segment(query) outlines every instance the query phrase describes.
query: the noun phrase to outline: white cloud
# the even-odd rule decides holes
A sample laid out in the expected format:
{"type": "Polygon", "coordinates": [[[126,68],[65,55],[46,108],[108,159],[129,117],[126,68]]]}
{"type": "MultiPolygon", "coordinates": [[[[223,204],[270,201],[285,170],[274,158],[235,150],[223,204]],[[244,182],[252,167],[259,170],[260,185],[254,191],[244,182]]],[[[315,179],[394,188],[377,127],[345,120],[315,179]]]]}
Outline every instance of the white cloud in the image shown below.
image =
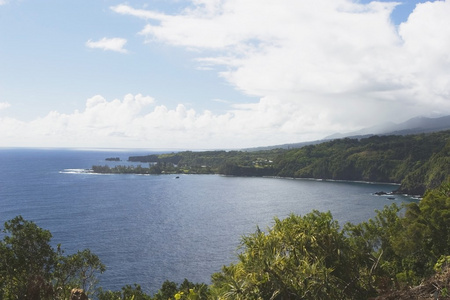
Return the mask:
{"type": "MultiPolygon", "coordinates": [[[[31,122],[23,122],[10,118],[0,118],[0,145],[44,144],[50,146],[179,148],[189,149],[235,148],[286,143],[317,139],[332,133],[349,131],[387,121],[400,122],[417,115],[450,114],[450,17],[450,0],[427,2],[418,5],[407,21],[397,27],[390,21],[390,15],[397,2],[373,2],[366,4],[348,0],[193,0],[191,6],[178,14],[170,15],[123,5],[111,7],[113,11],[143,19],[147,22],[140,32],[148,42],[159,42],[195,51],[200,68],[217,70],[222,78],[244,93],[259,97],[259,102],[233,104],[227,112],[197,111],[184,104],[171,107],[155,103],[153,98],[140,95],[127,95],[122,99],[108,100],[98,95],[87,100],[85,108],[70,114],[63,114],[55,111],[31,122]]],[[[106,38],[96,42],[87,42],[92,46],[107,50],[126,52],[124,39],[114,42],[106,38]]],[[[221,101],[221,94],[214,101],[221,101]]]]}
{"type": "Polygon", "coordinates": [[[152,19],[161,20],[167,18],[164,14],[159,13],[151,11],[139,9],[135,9],[127,5],[116,5],[118,6],[114,6],[110,7],[113,11],[120,14],[129,15],[144,19],[152,19]]]}
{"type": "Polygon", "coordinates": [[[450,49],[450,21],[448,17],[450,13],[450,0],[445,1],[427,2],[418,5],[406,23],[401,24],[399,32],[404,42],[404,47],[405,55],[408,59],[404,66],[405,72],[410,76],[413,90],[419,101],[441,106],[444,110],[448,107],[450,100],[450,75],[448,71],[450,68],[450,52],[445,49],[450,49]]]}
{"type": "Polygon", "coordinates": [[[127,42],[127,40],[122,38],[107,38],[105,37],[97,41],[88,40],[85,45],[89,48],[95,48],[105,50],[113,51],[122,53],[126,53],[128,52],[124,47],[127,42]]]}
{"type": "Polygon", "coordinates": [[[6,0],[0,0],[0,5],[4,5],[8,3],[8,1],[6,0]]]}
{"type": "Polygon", "coordinates": [[[6,109],[7,108],[11,106],[8,102],[0,102],[0,110],[6,109]]]}
{"type": "Polygon", "coordinates": [[[242,110],[242,106],[237,108],[236,116],[243,115],[253,120],[252,126],[265,128],[267,120],[279,122],[279,127],[298,132],[308,131],[328,126],[330,132],[336,128],[351,130],[389,120],[402,121],[413,116],[435,112],[450,113],[450,52],[450,0],[423,3],[418,5],[407,21],[397,28],[390,19],[390,15],[399,2],[373,2],[366,4],[349,0],[281,0],[276,2],[269,0],[195,0],[190,7],[176,15],[165,15],[149,10],[135,9],[125,4],[112,9],[118,13],[141,17],[149,21],[140,32],[150,42],[160,42],[199,51],[200,68],[209,69],[217,66],[226,67],[219,75],[245,93],[260,97],[261,101],[242,110]],[[304,122],[298,120],[302,120],[311,125],[305,128],[304,122]]]}
{"type": "Polygon", "coordinates": [[[232,103],[228,100],[216,98],[217,99],[212,99],[212,101],[219,103],[229,104],[232,103]]]}
{"type": "MultiPolygon", "coordinates": [[[[276,105],[270,100],[263,100],[255,107],[238,107],[233,111],[221,114],[214,114],[210,111],[198,112],[181,104],[173,108],[169,108],[164,105],[156,105],[153,98],[140,95],[129,95],[125,96],[123,100],[115,99],[110,101],[99,95],[87,99],[84,110],[66,114],[53,111],[42,117],[29,122],[23,122],[10,118],[0,118],[0,146],[16,146],[45,145],[49,147],[115,147],[124,148],[131,147],[197,149],[228,148],[236,148],[267,144],[267,134],[274,137],[270,140],[276,143],[281,143],[287,139],[297,137],[280,118],[281,114],[273,114],[274,110],[286,110],[287,108],[276,105]],[[265,128],[260,126],[263,120],[266,124],[265,128]]],[[[311,120],[297,120],[302,124],[311,120]]]]}

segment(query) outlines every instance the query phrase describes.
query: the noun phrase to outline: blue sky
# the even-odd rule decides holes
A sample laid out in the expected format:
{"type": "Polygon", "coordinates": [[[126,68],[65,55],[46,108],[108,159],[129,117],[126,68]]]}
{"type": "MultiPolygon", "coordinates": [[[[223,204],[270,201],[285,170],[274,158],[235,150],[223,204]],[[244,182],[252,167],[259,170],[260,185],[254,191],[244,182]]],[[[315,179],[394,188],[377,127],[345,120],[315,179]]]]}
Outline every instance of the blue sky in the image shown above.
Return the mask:
{"type": "Polygon", "coordinates": [[[336,132],[347,132],[389,121],[400,122],[419,115],[438,116],[450,114],[450,20],[450,1],[419,1],[285,0],[151,0],[147,1],[81,0],[0,0],[0,147],[54,147],[199,149],[236,148],[280,144],[319,139],[336,132]]]}

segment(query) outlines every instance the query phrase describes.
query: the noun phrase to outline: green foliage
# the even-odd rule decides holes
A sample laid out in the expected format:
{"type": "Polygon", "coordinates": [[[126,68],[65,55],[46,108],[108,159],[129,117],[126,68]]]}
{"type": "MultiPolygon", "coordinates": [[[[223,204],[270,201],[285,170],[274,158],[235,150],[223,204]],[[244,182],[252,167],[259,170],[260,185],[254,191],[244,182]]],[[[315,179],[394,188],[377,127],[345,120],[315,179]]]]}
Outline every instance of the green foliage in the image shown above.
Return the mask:
{"type": "Polygon", "coordinates": [[[407,174],[402,182],[400,192],[408,192],[412,194],[423,194],[426,189],[433,189],[437,187],[449,176],[450,156],[450,139],[444,136],[442,141],[447,143],[441,148],[436,148],[436,152],[431,155],[429,159],[422,163],[417,165],[417,167],[407,174]]]}
{"type": "Polygon", "coordinates": [[[194,289],[190,289],[189,292],[186,293],[182,291],[177,292],[174,296],[174,299],[177,300],[184,299],[191,300],[195,300],[200,299],[200,297],[198,293],[196,293],[194,289]]]}
{"type": "Polygon", "coordinates": [[[144,293],[140,285],[134,284],[133,286],[129,285],[124,286],[121,291],[115,291],[117,292],[109,291],[110,290],[106,291],[101,290],[98,295],[98,300],[152,300],[152,298],[148,295],[144,293]]]}
{"type": "Polygon", "coordinates": [[[185,279],[182,284],[178,287],[178,291],[174,294],[173,299],[178,300],[182,299],[189,300],[197,300],[208,299],[209,293],[209,289],[207,285],[203,284],[195,284],[185,279]]]}
{"type": "MultiPolygon", "coordinates": [[[[95,289],[98,282],[96,275],[96,273],[102,273],[106,270],[104,265],[101,262],[97,255],[93,254],[89,249],[85,249],[74,254],[66,256],[58,255],[58,259],[53,276],[54,276],[54,282],[56,294],[62,299],[67,298],[70,294],[70,290],[73,288],[81,288],[88,295],[97,293],[95,289]]],[[[59,254],[63,254],[60,250],[59,254]]]]}
{"type": "Polygon", "coordinates": [[[213,276],[212,292],[222,294],[224,299],[362,299],[368,296],[371,292],[360,279],[359,271],[352,260],[353,256],[349,242],[339,228],[338,222],[334,221],[330,213],[320,213],[315,211],[303,217],[292,215],[283,220],[276,219],[273,227],[268,229],[267,233],[258,229],[254,234],[242,238],[242,252],[239,256],[239,263],[223,268],[222,272],[213,276]]]}
{"type": "Polygon", "coordinates": [[[154,299],[157,300],[164,300],[173,298],[173,296],[178,292],[178,288],[177,283],[166,280],[162,285],[161,289],[154,295],[154,299]]]}
{"type": "Polygon", "coordinates": [[[134,156],[130,157],[129,161],[140,162],[152,164],[148,168],[137,166],[118,166],[111,168],[107,166],[93,166],[93,171],[99,173],[171,174],[176,173],[205,174],[219,173],[224,175],[245,176],[274,176],[304,178],[311,178],[401,183],[398,193],[422,195],[428,189],[435,188],[450,175],[450,131],[443,131],[434,133],[403,136],[373,136],[368,138],[356,139],[345,138],[289,150],[280,149],[261,151],[210,151],[196,152],[188,151],[158,155],[134,156]]]}
{"type": "Polygon", "coordinates": [[[51,234],[48,230],[42,229],[32,222],[25,220],[19,216],[6,222],[3,229],[4,237],[0,244],[0,299],[67,299],[70,294],[70,290],[75,287],[84,289],[87,295],[94,293],[97,272],[103,272],[105,268],[96,255],[92,254],[88,249],[69,256],[64,256],[59,246],[57,251],[50,246],[51,234]]]}
{"type": "Polygon", "coordinates": [[[121,291],[105,291],[101,290],[98,295],[98,300],[170,300],[178,299],[191,300],[204,300],[209,299],[209,287],[205,284],[194,284],[186,279],[179,285],[174,282],[167,280],[163,283],[160,289],[153,297],[143,291],[140,285],[134,284],[134,286],[128,285],[124,286],[121,291]]]}
{"type": "Polygon", "coordinates": [[[120,166],[110,167],[106,165],[102,166],[96,165],[92,166],[92,172],[102,174],[156,174],[154,175],[160,174],[165,170],[167,170],[167,168],[158,163],[158,164],[151,165],[147,168],[140,165],[136,166],[126,166],[118,165],[120,166]]]}
{"type": "Polygon", "coordinates": [[[342,230],[330,213],[312,212],[303,216],[291,215],[283,220],[275,218],[273,226],[264,231],[258,229],[252,234],[242,237],[237,263],[223,267],[221,272],[212,275],[212,285],[195,284],[186,280],[179,285],[175,282],[165,281],[158,292],[152,296],[145,293],[139,285],[127,285],[120,291],[95,291],[96,274],[105,270],[98,258],[87,249],[65,257],[59,245],[56,250],[50,246],[51,234],[19,216],[5,223],[0,249],[0,299],[67,299],[73,287],[83,288],[89,296],[96,295],[99,300],[240,299],[366,299],[389,290],[402,288],[420,283],[433,274],[440,280],[437,289],[441,296],[448,295],[448,280],[450,272],[450,178],[448,177],[438,188],[428,191],[420,202],[400,207],[394,204],[378,211],[373,219],[357,224],[346,223],[342,230]]]}
{"type": "Polygon", "coordinates": [[[162,285],[161,289],[155,294],[153,299],[156,300],[179,299],[199,300],[203,300],[208,299],[209,293],[209,287],[205,284],[195,284],[185,279],[179,286],[174,282],[169,281],[165,281],[162,285]]]}
{"type": "Polygon", "coordinates": [[[443,271],[450,266],[450,255],[442,255],[433,267],[436,272],[441,272],[443,271]]]}
{"type": "Polygon", "coordinates": [[[3,234],[6,234],[0,246],[0,268],[1,272],[0,283],[2,299],[31,299],[50,298],[53,292],[51,283],[53,270],[57,259],[57,255],[49,244],[52,235],[49,231],[41,229],[31,222],[26,221],[20,216],[4,224],[3,234]]]}
{"type": "Polygon", "coordinates": [[[342,231],[330,213],[322,213],[315,211],[302,217],[292,215],[283,220],[275,219],[274,225],[265,232],[258,229],[254,234],[243,237],[241,252],[238,263],[223,267],[222,272],[212,275],[211,295],[218,299],[366,299],[380,292],[418,284],[448,263],[450,250],[450,182],[445,182],[437,189],[428,192],[419,204],[412,204],[402,208],[394,204],[378,211],[374,218],[356,225],[347,223],[342,231]]]}
{"type": "Polygon", "coordinates": [[[374,136],[360,140],[346,138],[309,146],[288,151],[277,157],[274,162],[274,169],[278,170],[277,176],[307,178],[315,178],[345,180],[355,180],[402,183],[398,192],[422,195],[426,189],[436,188],[450,173],[450,131],[436,132],[438,133],[403,136],[374,136]]]}
{"type": "Polygon", "coordinates": [[[88,297],[96,295],[98,300],[161,300],[174,299],[175,295],[179,299],[194,299],[198,300],[207,299],[209,292],[208,286],[204,284],[194,284],[186,279],[181,285],[168,281],[164,282],[160,290],[152,297],[144,292],[139,285],[125,285],[121,291],[105,291],[96,288],[98,281],[96,275],[105,271],[105,267],[97,256],[87,249],[65,256],[59,245],[56,250],[51,247],[50,242],[52,236],[50,232],[39,227],[34,223],[19,216],[6,222],[2,231],[4,236],[0,244],[0,299],[5,300],[21,299],[26,300],[41,300],[69,299],[70,293],[73,288],[82,288],[88,297]]]}
{"type": "Polygon", "coordinates": [[[93,166],[93,171],[99,173],[129,173],[152,174],[159,174],[164,173],[169,174],[178,173],[201,174],[209,174],[218,173],[226,175],[253,176],[271,176],[277,174],[273,167],[273,159],[286,150],[276,149],[276,150],[247,152],[248,151],[207,151],[199,152],[187,151],[175,153],[157,155],[133,156],[129,157],[129,161],[138,162],[147,162],[153,164],[148,168],[142,168],[131,166],[119,166],[111,168],[104,166],[93,166]]]}
{"type": "Polygon", "coordinates": [[[448,224],[450,224],[450,181],[446,180],[439,188],[429,191],[419,203],[412,203],[405,207],[403,216],[399,216],[400,208],[394,205],[377,212],[375,219],[356,225],[346,224],[347,235],[353,240],[358,252],[370,252],[374,259],[378,256],[378,264],[373,274],[377,276],[378,283],[384,282],[384,288],[390,288],[408,285],[417,284],[425,277],[430,276],[433,272],[433,266],[440,257],[450,253],[450,230],[448,224]]]}

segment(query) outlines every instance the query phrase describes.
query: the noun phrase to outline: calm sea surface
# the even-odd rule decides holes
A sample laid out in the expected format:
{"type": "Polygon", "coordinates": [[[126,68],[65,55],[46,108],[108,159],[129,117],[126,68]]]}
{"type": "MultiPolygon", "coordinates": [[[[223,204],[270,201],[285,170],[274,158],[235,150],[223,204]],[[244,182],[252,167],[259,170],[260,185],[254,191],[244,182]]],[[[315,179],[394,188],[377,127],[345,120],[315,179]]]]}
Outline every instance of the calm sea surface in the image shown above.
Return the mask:
{"type": "Polygon", "coordinates": [[[210,275],[236,260],[236,250],[241,236],[255,231],[257,224],[262,228],[272,225],[273,217],[283,218],[292,213],[305,215],[313,210],[330,211],[342,226],[347,221],[358,223],[374,216],[374,211],[394,202],[415,201],[398,195],[394,201],[372,194],[378,191],[391,191],[397,188],[393,185],[266,178],[245,178],[214,175],[180,175],[179,180],[173,175],[98,175],[81,173],[79,169],[88,169],[93,165],[118,164],[104,161],[108,157],[120,157],[125,165],[129,155],[143,155],[151,152],[58,150],[0,149],[0,224],[19,215],[52,232],[54,244],[61,243],[68,254],[87,248],[99,256],[108,269],[101,277],[100,285],[107,289],[118,290],[126,284],[138,283],[148,292],[155,293],[166,279],[180,283],[185,278],[195,282],[210,282],[210,275]]]}

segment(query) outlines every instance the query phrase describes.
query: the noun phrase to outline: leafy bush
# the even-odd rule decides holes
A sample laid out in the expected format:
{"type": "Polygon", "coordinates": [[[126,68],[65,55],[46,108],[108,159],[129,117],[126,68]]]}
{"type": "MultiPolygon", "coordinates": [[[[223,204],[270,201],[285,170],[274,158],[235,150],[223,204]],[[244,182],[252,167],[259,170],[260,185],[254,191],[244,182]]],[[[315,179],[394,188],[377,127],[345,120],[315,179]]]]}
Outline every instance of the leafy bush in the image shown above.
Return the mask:
{"type": "Polygon", "coordinates": [[[212,285],[195,284],[185,280],[181,285],[167,280],[153,297],[145,293],[139,285],[127,285],[120,291],[95,291],[96,274],[105,270],[98,258],[87,249],[65,257],[59,246],[55,251],[50,245],[51,234],[19,216],[5,224],[4,237],[0,244],[0,299],[66,299],[74,287],[82,288],[90,295],[97,295],[99,300],[241,299],[364,299],[389,291],[401,289],[421,282],[433,274],[439,284],[435,292],[442,296],[448,296],[450,272],[449,266],[450,255],[450,177],[438,188],[428,191],[420,202],[401,207],[394,204],[378,211],[374,218],[356,225],[348,223],[341,229],[330,213],[314,211],[303,216],[291,215],[283,220],[276,218],[273,226],[264,231],[258,228],[255,233],[242,237],[238,262],[224,267],[221,272],[212,275],[212,285]]]}
{"type": "MultiPolygon", "coordinates": [[[[408,205],[401,216],[402,208],[392,204],[378,212],[375,218],[356,225],[349,223],[341,230],[330,214],[315,211],[302,217],[293,215],[283,220],[275,219],[275,224],[265,232],[258,229],[254,234],[242,237],[239,262],[223,268],[222,272],[212,275],[212,294],[221,299],[365,299],[380,292],[396,289],[419,283],[434,272],[433,268],[440,257],[450,254],[450,182],[446,182],[438,189],[428,192],[421,203],[408,205]]],[[[439,264],[444,264],[440,259],[439,264]]]]}

